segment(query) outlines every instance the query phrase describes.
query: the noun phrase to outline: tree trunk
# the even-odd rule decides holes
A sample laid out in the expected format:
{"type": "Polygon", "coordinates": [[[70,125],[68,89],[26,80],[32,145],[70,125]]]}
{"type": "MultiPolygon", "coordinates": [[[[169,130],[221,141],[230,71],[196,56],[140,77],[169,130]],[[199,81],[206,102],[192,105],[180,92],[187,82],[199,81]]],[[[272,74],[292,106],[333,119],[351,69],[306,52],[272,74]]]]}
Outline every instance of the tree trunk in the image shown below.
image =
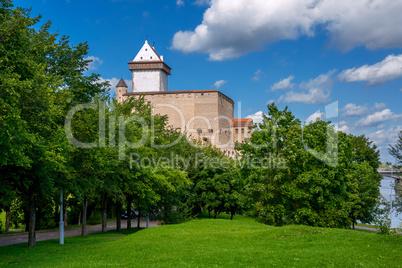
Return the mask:
{"type": "Polygon", "coordinates": [[[116,203],[116,231],[119,232],[121,231],[121,211],[120,204],[118,203],[116,203]]]}
{"type": "Polygon", "coordinates": [[[141,210],[139,206],[138,211],[138,215],[137,228],[140,228],[140,224],[141,210]]]}
{"type": "Polygon", "coordinates": [[[26,232],[30,231],[29,230],[29,212],[30,214],[29,205],[29,201],[28,199],[28,203],[25,207],[25,203],[24,206],[24,210],[23,208],[24,215],[25,231],[26,232]]]}
{"type": "Polygon", "coordinates": [[[212,210],[208,209],[209,217],[210,220],[211,218],[211,211],[212,210]]]}
{"type": "Polygon", "coordinates": [[[231,213],[231,220],[233,220],[233,217],[235,213],[235,212],[232,208],[231,213]]]}
{"type": "Polygon", "coordinates": [[[355,230],[355,224],[354,220],[352,224],[353,226],[353,230],[355,230]]]}
{"type": "Polygon", "coordinates": [[[105,194],[102,204],[102,232],[107,232],[107,199],[105,194]]]}
{"type": "Polygon", "coordinates": [[[131,206],[132,200],[133,199],[129,198],[127,204],[127,216],[128,214],[127,223],[127,228],[128,230],[131,229],[131,206]]]}
{"type": "Polygon", "coordinates": [[[78,225],[81,225],[81,211],[79,212],[78,221],[78,225]]]}
{"type": "Polygon", "coordinates": [[[82,235],[84,238],[87,234],[87,228],[86,224],[87,216],[87,206],[88,200],[87,196],[85,196],[82,205],[82,235]]]}
{"type": "Polygon", "coordinates": [[[6,210],[6,219],[5,228],[5,232],[7,233],[9,232],[10,220],[10,207],[7,207],[6,210]]]}
{"type": "Polygon", "coordinates": [[[35,194],[33,190],[32,189],[29,193],[29,230],[28,243],[28,247],[35,247],[36,245],[36,237],[35,233],[36,221],[36,209],[35,198],[35,194]]]}

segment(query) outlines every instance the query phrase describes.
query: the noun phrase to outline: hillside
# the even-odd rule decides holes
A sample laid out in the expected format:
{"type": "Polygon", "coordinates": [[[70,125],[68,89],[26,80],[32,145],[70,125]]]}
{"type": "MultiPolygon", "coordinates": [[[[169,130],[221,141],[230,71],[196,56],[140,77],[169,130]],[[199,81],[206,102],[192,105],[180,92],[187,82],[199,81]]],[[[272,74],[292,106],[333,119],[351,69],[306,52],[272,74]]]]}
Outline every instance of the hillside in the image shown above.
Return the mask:
{"type": "Polygon", "coordinates": [[[257,223],[253,219],[237,216],[235,220],[219,219],[220,220],[198,219],[183,224],[163,226],[149,229],[135,230],[125,235],[113,232],[105,234],[93,234],[86,238],[77,237],[67,238],[65,245],[58,245],[58,240],[38,242],[37,247],[32,249],[26,248],[25,244],[0,248],[0,267],[9,264],[27,266],[72,266],[76,267],[89,266],[138,266],[142,267],[157,266],[192,266],[196,267],[227,266],[320,266],[402,267],[402,236],[383,236],[370,232],[347,230],[318,228],[291,225],[282,227],[272,227],[257,223]]]}

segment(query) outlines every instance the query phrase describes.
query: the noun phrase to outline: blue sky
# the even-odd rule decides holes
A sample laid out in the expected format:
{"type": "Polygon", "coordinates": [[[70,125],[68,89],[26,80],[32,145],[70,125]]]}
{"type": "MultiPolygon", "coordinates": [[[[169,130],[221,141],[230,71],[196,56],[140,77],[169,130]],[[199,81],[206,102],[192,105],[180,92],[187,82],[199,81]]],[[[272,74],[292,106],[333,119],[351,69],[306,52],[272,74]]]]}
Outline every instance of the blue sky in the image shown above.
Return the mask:
{"type": "Polygon", "coordinates": [[[133,59],[142,46],[147,34],[150,45],[155,41],[155,49],[172,69],[172,74],[169,78],[169,90],[191,90],[218,89],[235,101],[235,117],[253,117],[256,121],[260,115],[267,112],[266,104],[273,101],[281,108],[287,106],[301,121],[321,115],[325,120],[325,106],[338,101],[338,116],[330,120],[337,123],[340,130],[357,135],[364,134],[379,146],[383,161],[394,161],[387,152],[388,143],[396,143],[397,135],[402,129],[402,1],[386,0],[282,0],[174,0],[154,1],[136,0],[100,0],[96,1],[72,0],[50,0],[36,1],[20,0],[13,3],[17,6],[32,7],[32,15],[42,14],[41,22],[52,21],[52,30],[68,36],[73,44],[88,41],[90,49],[88,56],[94,60],[89,71],[99,73],[103,79],[109,79],[114,86],[122,75],[127,80],[132,79],[127,63],[133,59]]]}

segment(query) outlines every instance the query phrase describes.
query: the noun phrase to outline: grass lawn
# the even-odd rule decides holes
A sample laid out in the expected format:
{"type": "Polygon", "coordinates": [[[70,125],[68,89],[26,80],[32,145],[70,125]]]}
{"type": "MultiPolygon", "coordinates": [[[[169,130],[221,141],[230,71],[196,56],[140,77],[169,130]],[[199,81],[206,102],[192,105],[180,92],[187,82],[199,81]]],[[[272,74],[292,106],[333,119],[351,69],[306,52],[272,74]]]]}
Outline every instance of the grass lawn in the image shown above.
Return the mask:
{"type": "Polygon", "coordinates": [[[359,266],[370,267],[402,267],[402,235],[385,236],[370,232],[348,230],[317,228],[303,226],[289,225],[282,227],[271,227],[256,222],[252,219],[237,215],[233,221],[226,219],[196,219],[183,224],[162,226],[154,228],[128,231],[122,233],[110,232],[103,234],[91,234],[87,238],[75,237],[65,238],[65,245],[58,245],[58,240],[53,240],[38,242],[36,248],[30,249],[24,244],[5,247],[0,247],[0,266],[12,265],[29,266],[65,266],[69,267],[106,266],[133,266],[140,267],[159,266],[163,267],[170,266],[177,267],[181,266],[206,267],[216,266],[237,267],[260,267],[275,266],[320,267],[324,266],[351,267],[359,266]]]}

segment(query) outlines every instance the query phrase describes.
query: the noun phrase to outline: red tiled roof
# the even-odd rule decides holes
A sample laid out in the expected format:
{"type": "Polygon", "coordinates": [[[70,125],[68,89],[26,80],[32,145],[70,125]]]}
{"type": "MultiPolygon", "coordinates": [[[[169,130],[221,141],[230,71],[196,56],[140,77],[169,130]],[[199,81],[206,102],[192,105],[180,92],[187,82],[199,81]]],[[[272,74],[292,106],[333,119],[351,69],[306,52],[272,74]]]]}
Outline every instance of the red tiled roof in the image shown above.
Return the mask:
{"type": "Polygon", "coordinates": [[[232,119],[231,122],[232,127],[249,127],[253,125],[253,119],[251,118],[247,118],[243,119],[232,119]]]}

